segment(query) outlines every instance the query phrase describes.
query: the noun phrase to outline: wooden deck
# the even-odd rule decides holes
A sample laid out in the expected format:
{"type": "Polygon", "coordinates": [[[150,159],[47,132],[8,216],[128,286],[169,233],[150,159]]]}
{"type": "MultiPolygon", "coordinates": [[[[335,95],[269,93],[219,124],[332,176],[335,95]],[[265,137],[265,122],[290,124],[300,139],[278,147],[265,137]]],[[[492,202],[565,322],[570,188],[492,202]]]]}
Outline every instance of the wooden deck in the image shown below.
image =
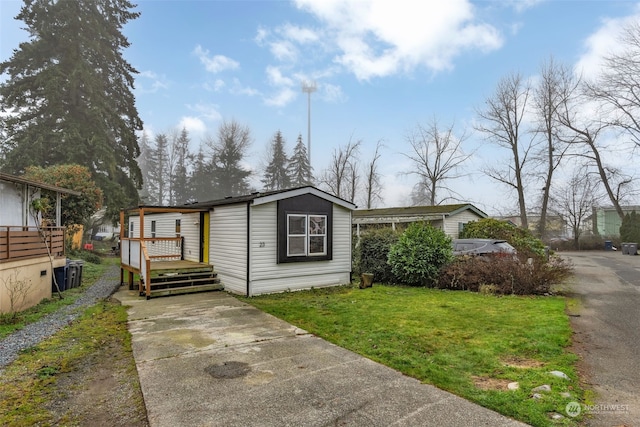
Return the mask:
{"type": "Polygon", "coordinates": [[[171,260],[169,261],[155,261],[150,264],[152,273],[155,272],[160,272],[168,270],[183,270],[188,269],[209,268],[212,266],[206,263],[196,262],[184,260],[171,260]]]}

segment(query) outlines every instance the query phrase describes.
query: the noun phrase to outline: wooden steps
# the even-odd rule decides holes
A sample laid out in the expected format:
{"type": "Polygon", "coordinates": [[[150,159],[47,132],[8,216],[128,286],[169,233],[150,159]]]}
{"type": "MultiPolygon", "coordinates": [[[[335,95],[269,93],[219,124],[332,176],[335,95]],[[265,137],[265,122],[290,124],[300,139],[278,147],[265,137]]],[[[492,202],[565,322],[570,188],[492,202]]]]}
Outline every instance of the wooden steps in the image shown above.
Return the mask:
{"type": "MultiPolygon", "coordinates": [[[[162,270],[154,271],[151,277],[150,290],[151,295],[146,297],[148,298],[159,296],[165,296],[210,291],[223,290],[224,288],[211,265],[204,266],[200,265],[199,266],[182,268],[169,270],[162,270]]],[[[140,295],[145,296],[145,292],[140,295]]]]}

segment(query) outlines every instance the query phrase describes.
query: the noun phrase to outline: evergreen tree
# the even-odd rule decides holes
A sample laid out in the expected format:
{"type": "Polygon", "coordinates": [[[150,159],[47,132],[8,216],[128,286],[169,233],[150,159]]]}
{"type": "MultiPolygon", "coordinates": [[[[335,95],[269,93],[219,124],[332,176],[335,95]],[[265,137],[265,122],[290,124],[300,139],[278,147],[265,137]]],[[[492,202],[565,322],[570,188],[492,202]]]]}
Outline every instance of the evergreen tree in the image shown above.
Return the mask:
{"type": "Polygon", "coordinates": [[[168,157],[168,139],[166,135],[161,133],[156,136],[155,141],[155,147],[151,156],[151,161],[154,167],[151,171],[148,186],[152,198],[157,201],[157,204],[162,205],[168,201],[168,191],[170,175],[168,157]]]}
{"type": "Polygon", "coordinates": [[[270,150],[271,158],[266,168],[262,182],[266,191],[274,190],[278,190],[290,188],[291,182],[288,172],[288,160],[284,148],[285,143],[283,139],[280,131],[277,131],[270,145],[270,150]]]}
{"type": "Polygon", "coordinates": [[[189,149],[189,142],[190,142],[186,128],[183,128],[178,137],[174,140],[172,152],[174,153],[174,165],[173,172],[171,175],[171,190],[170,205],[179,204],[177,205],[185,204],[188,200],[190,196],[190,190],[188,184],[187,162],[191,156],[189,149]]]}
{"type": "Polygon", "coordinates": [[[288,175],[290,179],[292,187],[297,187],[309,185],[313,185],[313,181],[312,168],[310,164],[306,148],[302,141],[302,136],[298,135],[297,142],[292,155],[289,161],[288,168],[288,175]]]}
{"type": "Polygon", "coordinates": [[[630,213],[627,213],[624,217],[621,223],[620,230],[620,237],[623,242],[640,243],[640,214],[637,214],[635,210],[630,213]]]}
{"type": "Polygon", "coordinates": [[[250,188],[248,181],[251,171],[243,168],[241,164],[251,143],[251,136],[249,128],[241,125],[235,121],[228,122],[224,121],[219,128],[217,140],[209,143],[213,151],[211,167],[211,172],[213,179],[213,183],[212,194],[214,199],[247,194],[250,188]]]}
{"type": "Polygon", "coordinates": [[[152,181],[152,174],[156,167],[153,155],[154,148],[152,146],[146,131],[143,131],[142,135],[139,140],[140,154],[137,161],[141,171],[142,179],[142,186],[139,192],[139,199],[143,204],[152,205],[158,204],[158,201],[152,191],[150,191],[150,184],[152,181]]]}
{"type": "Polygon", "coordinates": [[[212,178],[210,172],[210,165],[205,156],[201,145],[197,153],[194,157],[192,171],[189,177],[189,196],[186,202],[199,202],[208,201],[213,199],[212,191],[212,178]]]}
{"type": "Polygon", "coordinates": [[[71,1],[32,0],[26,1],[16,19],[24,21],[31,38],[15,49],[10,59],[0,63],[0,74],[6,74],[9,79],[0,85],[0,98],[4,110],[13,112],[2,117],[3,138],[0,142],[1,169],[20,174],[30,165],[45,167],[58,164],[79,164],[87,167],[96,183],[104,192],[108,215],[113,218],[117,216],[120,208],[137,203],[137,189],[141,185],[142,177],[136,159],[140,154],[135,132],[142,129],[132,92],[135,70],[122,56],[122,50],[131,45],[121,31],[128,21],[138,17],[139,13],[130,11],[135,6],[127,0],[77,0],[71,1]]]}

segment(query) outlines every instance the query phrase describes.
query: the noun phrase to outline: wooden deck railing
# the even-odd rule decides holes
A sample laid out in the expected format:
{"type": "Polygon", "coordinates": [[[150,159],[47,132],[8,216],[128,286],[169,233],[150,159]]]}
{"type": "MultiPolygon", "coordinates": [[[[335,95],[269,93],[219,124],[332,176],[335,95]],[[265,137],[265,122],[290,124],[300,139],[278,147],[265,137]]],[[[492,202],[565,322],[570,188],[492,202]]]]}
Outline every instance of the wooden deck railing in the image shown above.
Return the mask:
{"type": "Polygon", "coordinates": [[[138,273],[140,277],[139,290],[142,295],[143,291],[149,298],[151,290],[150,286],[151,276],[151,263],[156,262],[179,260],[183,259],[183,255],[184,237],[131,238],[123,237],[120,243],[121,268],[124,268],[131,272],[138,273]]]}
{"type": "Polygon", "coordinates": [[[8,226],[0,226],[0,261],[2,262],[46,256],[50,253],[54,257],[63,257],[65,254],[65,227],[45,227],[40,230],[36,227],[8,226]]]}

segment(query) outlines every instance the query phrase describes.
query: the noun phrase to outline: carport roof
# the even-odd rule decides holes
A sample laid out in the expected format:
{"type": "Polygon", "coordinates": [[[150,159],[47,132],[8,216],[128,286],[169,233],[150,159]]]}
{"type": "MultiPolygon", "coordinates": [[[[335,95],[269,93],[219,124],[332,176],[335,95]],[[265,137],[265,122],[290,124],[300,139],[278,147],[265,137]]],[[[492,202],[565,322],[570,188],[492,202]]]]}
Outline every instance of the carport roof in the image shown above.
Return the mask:
{"type": "Polygon", "coordinates": [[[444,216],[452,216],[467,210],[474,212],[479,218],[488,218],[487,214],[471,204],[452,204],[448,205],[422,206],[401,207],[361,210],[352,211],[353,223],[363,223],[399,221],[409,219],[413,221],[420,220],[440,219],[444,216]]]}

